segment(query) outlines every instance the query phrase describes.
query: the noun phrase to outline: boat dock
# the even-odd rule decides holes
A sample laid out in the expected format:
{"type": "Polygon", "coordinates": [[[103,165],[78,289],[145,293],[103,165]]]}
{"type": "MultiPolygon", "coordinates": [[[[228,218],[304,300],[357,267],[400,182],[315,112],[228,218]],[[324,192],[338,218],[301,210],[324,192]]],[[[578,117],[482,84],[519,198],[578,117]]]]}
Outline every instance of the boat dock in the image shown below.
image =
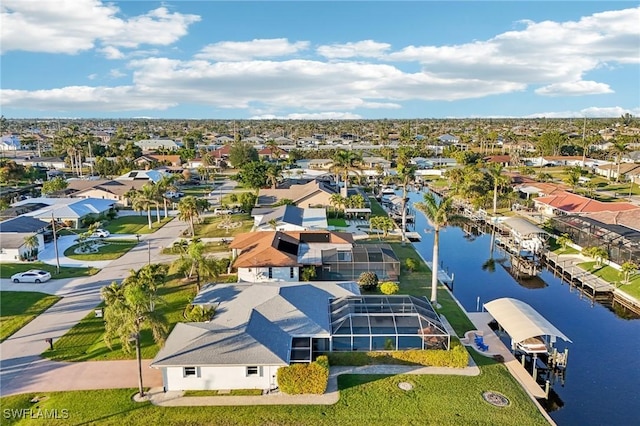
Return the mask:
{"type": "Polygon", "coordinates": [[[593,298],[604,296],[608,297],[615,289],[613,285],[581,268],[577,264],[586,261],[579,256],[565,255],[555,255],[548,251],[544,256],[547,268],[554,273],[554,276],[559,276],[565,281],[573,286],[579,287],[586,293],[593,298]]]}
{"type": "Polygon", "coordinates": [[[512,375],[529,394],[537,399],[543,399],[547,397],[546,393],[522,364],[511,352],[488,325],[494,319],[488,312],[468,312],[467,315],[478,331],[482,332],[483,340],[490,347],[487,353],[480,353],[484,355],[500,355],[504,360],[504,364],[512,375]]]}
{"type": "MultiPolygon", "coordinates": [[[[452,273],[450,277],[447,272],[441,267],[439,268],[438,269],[438,281],[445,285],[452,291],[454,279],[454,274],[452,273]]],[[[427,261],[426,263],[430,270],[433,271],[433,264],[431,261],[427,261]]]]}

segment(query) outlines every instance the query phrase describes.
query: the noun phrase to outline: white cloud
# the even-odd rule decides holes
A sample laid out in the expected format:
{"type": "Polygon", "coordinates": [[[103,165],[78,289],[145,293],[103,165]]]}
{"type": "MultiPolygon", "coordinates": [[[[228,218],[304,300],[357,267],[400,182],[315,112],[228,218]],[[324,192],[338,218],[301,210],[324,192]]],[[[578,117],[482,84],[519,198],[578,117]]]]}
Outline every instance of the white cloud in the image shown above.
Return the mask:
{"type": "Polygon", "coordinates": [[[271,114],[266,114],[252,117],[249,119],[262,120],[270,120],[274,119],[287,120],[326,120],[335,119],[339,120],[342,119],[347,120],[356,119],[360,119],[363,117],[357,114],[342,112],[323,112],[321,113],[293,113],[282,116],[271,114]]]}
{"type": "MultiPolygon", "coordinates": [[[[37,52],[73,54],[94,48],[98,43],[105,48],[111,46],[134,48],[142,44],[163,45],[171,44],[186,34],[189,25],[200,20],[198,16],[170,12],[163,6],[146,14],[125,19],[117,16],[120,11],[113,3],[103,3],[98,0],[69,0],[47,1],[21,0],[3,0],[0,17],[2,22],[1,36],[2,40],[2,52],[17,50],[37,52]]],[[[114,50],[107,50],[107,54],[115,54],[114,50]]]]}
{"type": "Polygon", "coordinates": [[[112,78],[120,78],[125,76],[127,75],[118,69],[111,69],[109,73],[109,76],[112,78]]]}
{"type": "Polygon", "coordinates": [[[357,42],[351,42],[343,44],[322,45],[317,48],[317,53],[320,55],[330,59],[342,59],[356,57],[368,57],[377,58],[382,57],[384,53],[390,49],[391,45],[387,43],[381,43],[370,40],[364,40],[357,42]]]}
{"type": "Polygon", "coordinates": [[[105,58],[113,60],[121,59],[125,58],[125,55],[117,48],[113,46],[107,46],[96,50],[101,53],[105,56],[105,58]]]}
{"type": "Polygon", "coordinates": [[[299,41],[291,44],[286,38],[278,38],[276,39],[256,39],[244,42],[226,41],[220,42],[206,46],[195,56],[198,59],[209,59],[217,61],[243,61],[258,58],[269,58],[287,56],[297,53],[308,48],[310,42],[304,41],[299,41]]]}
{"type": "Polygon", "coordinates": [[[94,73],[91,74],[86,77],[90,80],[93,80],[97,78],[98,76],[98,74],[94,73]]]}
{"type": "Polygon", "coordinates": [[[600,94],[613,93],[613,91],[608,84],[591,81],[576,81],[572,82],[555,83],[535,90],[536,94],[547,96],[576,96],[600,94]]]}

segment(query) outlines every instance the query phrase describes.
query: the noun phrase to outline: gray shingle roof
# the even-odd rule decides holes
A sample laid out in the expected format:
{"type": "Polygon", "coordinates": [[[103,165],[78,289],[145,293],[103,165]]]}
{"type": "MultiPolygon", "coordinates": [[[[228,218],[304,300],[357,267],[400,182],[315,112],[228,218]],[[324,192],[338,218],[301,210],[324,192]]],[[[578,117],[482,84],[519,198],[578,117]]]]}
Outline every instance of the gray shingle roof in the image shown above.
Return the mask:
{"type": "Polygon", "coordinates": [[[48,224],[39,219],[35,219],[31,217],[22,216],[16,218],[0,222],[0,232],[5,233],[25,233],[36,232],[48,226],[48,224]]]}
{"type": "Polygon", "coordinates": [[[211,323],[181,323],[177,325],[153,361],[152,366],[176,366],[231,365],[288,365],[291,339],[297,336],[329,336],[331,328],[328,307],[330,298],[359,294],[356,283],[314,282],[303,283],[281,282],[246,284],[219,284],[206,287],[196,297],[193,303],[217,305],[216,313],[211,323]]]}

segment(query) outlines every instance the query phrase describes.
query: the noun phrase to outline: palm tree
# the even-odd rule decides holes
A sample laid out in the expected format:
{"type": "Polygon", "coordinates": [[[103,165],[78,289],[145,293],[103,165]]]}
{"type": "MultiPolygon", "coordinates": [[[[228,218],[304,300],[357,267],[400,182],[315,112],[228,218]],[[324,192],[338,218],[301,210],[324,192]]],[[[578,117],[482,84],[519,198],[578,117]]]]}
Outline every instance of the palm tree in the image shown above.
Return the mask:
{"type": "Polygon", "coordinates": [[[183,221],[190,223],[191,233],[192,238],[195,236],[194,219],[199,218],[200,214],[197,201],[195,197],[191,196],[186,196],[179,201],[178,206],[178,218],[183,221]]]}
{"type": "Polygon", "coordinates": [[[134,210],[139,211],[146,210],[148,219],[148,225],[149,229],[152,229],[151,211],[151,207],[155,204],[155,192],[152,186],[146,183],[140,190],[136,191],[133,196],[132,205],[134,210]]]}
{"type": "Polygon", "coordinates": [[[622,157],[628,150],[628,143],[623,140],[616,140],[611,148],[616,155],[616,162],[617,168],[616,183],[619,182],[620,176],[620,168],[622,157]]]}
{"type": "Polygon", "coordinates": [[[338,150],[335,154],[333,158],[334,163],[331,169],[335,174],[342,175],[344,185],[344,189],[342,195],[346,198],[348,195],[348,187],[349,173],[352,172],[360,176],[361,169],[360,164],[362,160],[361,156],[357,153],[353,151],[342,150],[338,150]]]}
{"type": "Polygon", "coordinates": [[[402,224],[401,229],[402,241],[403,246],[406,242],[406,221],[407,209],[406,205],[408,200],[407,195],[407,187],[415,178],[415,168],[404,164],[399,164],[397,168],[397,176],[398,182],[402,188],[402,224]]]}
{"type": "Polygon", "coordinates": [[[503,166],[498,163],[494,163],[487,168],[488,173],[493,183],[493,214],[495,215],[497,211],[498,190],[500,186],[501,186],[509,182],[509,178],[503,175],[502,176],[503,166]]]}
{"type": "Polygon", "coordinates": [[[187,278],[191,278],[195,273],[196,279],[196,294],[200,291],[202,279],[214,278],[215,280],[223,271],[223,264],[217,259],[205,256],[204,252],[205,246],[200,240],[196,239],[189,242],[185,249],[182,253],[180,258],[175,261],[174,264],[178,270],[184,273],[187,278]]]}
{"type": "Polygon", "coordinates": [[[28,250],[28,256],[29,260],[33,259],[33,258],[37,257],[37,251],[39,248],[39,241],[36,234],[34,234],[24,238],[24,245],[27,250],[28,250]],[[34,250],[35,252],[35,257],[34,254],[34,250]]]}
{"type": "Polygon", "coordinates": [[[338,193],[336,193],[331,195],[330,200],[330,204],[335,207],[336,213],[336,218],[338,217],[338,213],[341,207],[345,205],[346,201],[345,197],[338,193]]]}
{"type": "Polygon", "coordinates": [[[175,183],[178,179],[178,176],[174,174],[164,174],[160,180],[156,184],[158,191],[159,195],[161,196],[164,203],[164,218],[166,219],[168,216],[168,202],[167,198],[164,194],[169,191],[173,191],[177,190],[175,183]]]}
{"type": "Polygon", "coordinates": [[[280,177],[281,169],[280,167],[274,164],[269,166],[266,171],[267,184],[271,185],[271,189],[276,189],[277,184],[280,177]]]}
{"type": "Polygon", "coordinates": [[[268,225],[269,225],[271,229],[275,230],[277,229],[278,221],[274,218],[273,218],[268,221],[268,225]]]}
{"type": "Polygon", "coordinates": [[[132,349],[131,342],[135,342],[136,357],[138,364],[139,394],[144,397],[140,344],[140,333],[144,325],[151,329],[154,341],[160,345],[164,342],[168,331],[167,323],[162,312],[157,311],[153,308],[161,300],[153,289],[134,276],[129,276],[120,284],[113,282],[110,286],[102,288],[101,293],[106,305],[104,314],[105,326],[104,342],[111,349],[113,339],[118,338],[125,352],[130,353],[132,349]]]}
{"type": "Polygon", "coordinates": [[[441,229],[449,224],[450,218],[452,211],[452,198],[442,197],[439,202],[432,192],[426,192],[423,197],[423,202],[415,204],[416,209],[424,213],[429,222],[434,229],[434,238],[432,262],[432,277],[431,300],[432,304],[437,304],[438,265],[439,243],[439,233],[441,229]]]}

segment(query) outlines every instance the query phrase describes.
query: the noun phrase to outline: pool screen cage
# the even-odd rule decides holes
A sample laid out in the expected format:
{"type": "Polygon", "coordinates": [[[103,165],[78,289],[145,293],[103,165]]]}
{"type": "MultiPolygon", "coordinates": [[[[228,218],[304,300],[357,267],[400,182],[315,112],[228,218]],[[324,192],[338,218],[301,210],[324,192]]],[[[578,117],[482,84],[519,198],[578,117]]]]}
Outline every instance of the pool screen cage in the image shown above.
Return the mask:
{"type": "Polygon", "coordinates": [[[349,296],[333,299],[330,304],[330,310],[332,334],[332,351],[361,351],[423,349],[450,349],[450,337],[439,317],[427,299],[404,295],[372,295],[370,296],[349,296]]]}
{"type": "Polygon", "coordinates": [[[398,281],[400,274],[400,261],[389,244],[366,244],[364,245],[356,245],[348,250],[329,249],[322,252],[322,266],[319,270],[317,275],[319,280],[331,281],[352,280],[357,280],[363,272],[375,272],[380,281],[398,281]]]}
{"type": "Polygon", "coordinates": [[[622,225],[608,224],[587,217],[570,215],[570,216],[557,217],[552,219],[552,226],[561,234],[568,234],[572,241],[576,244],[582,247],[587,247],[596,246],[603,247],[607,250],[610,260],[618,264],[622,264],[628,261],[637,261],[640,257],[640,232],[622,225]]]}

